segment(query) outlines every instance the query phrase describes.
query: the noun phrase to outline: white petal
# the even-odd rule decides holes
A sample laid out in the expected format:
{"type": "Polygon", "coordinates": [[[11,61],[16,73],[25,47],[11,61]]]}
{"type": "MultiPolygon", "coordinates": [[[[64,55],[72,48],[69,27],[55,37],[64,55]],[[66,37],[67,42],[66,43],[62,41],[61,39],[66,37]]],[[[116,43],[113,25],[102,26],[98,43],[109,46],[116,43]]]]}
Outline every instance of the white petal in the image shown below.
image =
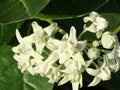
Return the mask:
{"type": "Polygon", "coordinates": [[[120,71],[120,60],[118,59],[117,58],[116,63],[117,65],[115,71],[116,73],[119,69],[120,71]]]}
{"type": "Polygon", "coordinates": [[[52,51],[56,51],[54,50],[58,49],[58,47],[61,42],[60,41],[56,39],[52,39],[50,38],[47,43],[46,46],[46,47],[52,51]]]}
{"type": "Polygon", "coordinates": [[[14,54],[13,57],[16,61],[19,61],[20,60],[20,56],[16,54],[14,54]]]}
{"type": "Polygon", "coordinates": [[[73,61],[73,59],[68,59],[70,60],[67,60],[64,64],[67,68],[73,61]]]}
{"type": "Polygon", "coordinates": [[[33,75],[35,74],[34,69],[31,67],[30,67],[27,69],[30,74],[33,75]]]}
{"type": "Polygon", "coordinates": [[[91,18],[89,17],[84,17],[83,19],[84,23],[88,23],[86,22],[91,21],[91,18]]]}
{"type": "Polygon", "coordinates": [[[12,50],[14,53],[18,53],[18,50],[20,45],[17,46],[12,48],[12,50]]]}
{"type": "Polygon", "coordinates": [[[40,43],[42,44],[37,43],[35,44],[36,48],[36,52],[40,54],[43,52],[43,48],[45,47],[45,43],[40,43]]]}
{"type": "Polygon", "coordinates": [[[93,76],[97,76],[100,72],[100,69],[98,69],[86,68],[87,73],[93,76]]]}
{"type": "Polygon", "coordinates": [[[44,30],[50,37],[53,33],[53,32],[57,27],[57,23],[54,23],[48,26],[49,27],[44,28],[44,30]]]}
{"type": "Polygon", "coordinates": [[[68,33],[67,33],[62,37],[62,41],[67,41],[68,39],[68,33]]]}
{"type": "Polygon", "coordinates": [[[31,64],[34,65],[34,64],[39,65],[43,63],[42,59],[44,58],[40,55],[40,54],[35,52],[35,54],[34,52],[32,56],[35,57],[31,60],[31,64]]]}
{"type": "Polygon", "coordinates": [[[96,28],[94,24],[91,24],[90,26],[85,29],[89,31],[89,32],[96,33],[96,28]]]}
{"type": "Polygon", "coordinates": [[[77,75],[76,73],[73,73],[80,68],[78,67],[78,63],[75,60],[70,59],[69,60],[65,62],[66,69],[60,71],[64,73],[70,74],[69,76],[69,79],[73,78],[72,79],[75,78],[77,75]],[[71,74],[70,73],[71,73],[71,74]],[[76,76],[75,75],[76,75],[76,76]]]}
{"type": "Polygon", "coordinates": [[[46,58],[45,63],[49,63],[47,64],[51,65],[55,62],[56,62],[57,59],[58,61],[58,55],[55,53],[51,53],[47,59],[46,58]]]}
{"type": "Polygon", "coordinates": [[[105,68],[108,64],[108,61],[104,59],[103,63],[101,67],[101,68],[105,68]]]}
{"type": "Polygon", "coordinates": [[[64,52],[59,54],[60,59],[59,62],[61,64],[62,64],[72,56],[68,53],[70,52],[64,51],[64,52]]]}
{"type": "Polygon", "coordinates": [[[88,85],[88,87],[95,86],[100,83],[101,79],[99,77],[95,77],[92,82],[88,85]]]}
{"type": "Polygon", "coordinates": [[[69,41],[75,44],[77,43],[76,31],[75,27],[72,26],[70,30],[70,35],[68,39],[69,41]]]}
{"type": "Polygon", "coordinates": [[[103,81],[108,80],[111,78],[111,73],[108,67],[104,67],[106,68],[101,69],[101,71],[99,75],[100,77],[103,81]]]}
{"type": "Polygon", "coordinates": [[[81,51],[85,49],[83,48],[85,48],[87,44],[87,40],[83,40],[85,41],[78,41],[77,46],[77,48],[81,51]]]}
{"type": "Polygon", "coordinates": [[[67,41],[62,41],[55,39],[50,42],[58,48],[58,49],[63,50],[67,48],[67,41]]]}
{"type": "Polygon", "coordinates": [[[79,88],[79,82],[72,82],[72,90],[78,90],[79,88]]]}
{"type": "Polygon", "coordinates": [[[115,59],[115,49],[113,49],[113,51],[107,54],[109,60],[110,59],[115,59]]]}
{"type": "Polygon", "coordinates": [[[34,22],[36,21],[32,22],[33,31],[34,33],[43,32],[43,30],[41,26],[36,22],[34,22]]]}
{"type": "Polygon", "coordinates": [[[92,64],[93,60],[93,59],[86,61],[86,66],[87,68],[92,64]]]}
{"type": "Polygon", "coordinates": [[[58,85],[62,85],[68,82],[69,80],[67,76],[65,76],[58,84],[58,85]]]}
{"type": "Polygon", "coordinates": [[[83,84],[82,80],[83,81],[82,73],[80,76],[80,82],[79,80],[80,86],[81,89],[83,85],[83,84]]]}
{"type": "Polygon", "coordinates": [[[49,42],[51,43],[47,43],[46,47],[52,51],[56,51],[54,50],[58,49],[57,46],[54,45],[54,43],[49,42]]]}
{"type": "Polygon", "coordinates": [[[77,53],[72,56],[74,60],[77,60],[79,64],[85,65],[85,62],[83,57],[81,53],[79,52],[77,53]]]}
{"type": "Polygon", "coordinates": [[[102,35],[103,31],[101,30],[96,33],[97,38],[100,38],[102,35]]]}
{"type": "Polygon", "coordinates": [[[101,17],[100,16],[96,11],[95,13],[94,11],[89,14],[89,15],[91,19],[92,22],[95,22],[97,17],[101,17]]]}
{"type": "Polygon", "coordinates": [[[17,28],[16,30],[16,34],[17,40],[20,42],[18,43],[22,43],[23,39],[18,30],[17,28]]]}
{"type": "Polygon", "coordinates": [[[105,19],[101,17],[97,17],[96,19],[97,25],[97,27],[96,27],[98,31],[100,30],[104,30],[106,27],[107,29],[108,23],[105,19]]]}

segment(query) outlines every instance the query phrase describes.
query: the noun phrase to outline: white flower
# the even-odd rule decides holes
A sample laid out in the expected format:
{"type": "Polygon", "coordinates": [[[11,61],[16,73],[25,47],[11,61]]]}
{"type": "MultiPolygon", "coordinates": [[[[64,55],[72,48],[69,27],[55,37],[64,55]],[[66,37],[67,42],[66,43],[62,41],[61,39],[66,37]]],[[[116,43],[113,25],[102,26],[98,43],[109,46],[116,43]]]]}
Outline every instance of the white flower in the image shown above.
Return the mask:
{"type": "Polygon", "coordinates": [[[88,51],[88,56],[89,58],[95,60],[93,59],[97,59],[100,55],[100,53],[98,49],[94,47],[92,49],[91,47],[88,51]]]}
{"type": "Polygon", "coordinates": [[[18,40],[20,44],[17,46],[12,48],[13,52],[17,53],[15,54],[20,54],[18,55],[25,53],[23,54],[27,54],[31,51],[32,47],[32,41],[33,43],[32,39],[32,35],[30,36],[29,36],[22,38],[18,30],[16,30],[16,34],[17,40],[18,40]],[[27,43],[26,44],[26,42],[27,42],[27,43]]]}
{"type": "Polygon", "coordinates": [[[60,42],[60,40],[55,40],[57,39],[53,40],[52,39],[49,43],[48,41],[47,47],[52,51],[56,53],[59,57],[60,58],[59,63],[62,64],[65,62],[75,54],[77,53],[81,53],[80,58],[79,59],[81,60],[81,62],[85,61],[83,59],[80,59],[82,57],[81,54],[82,56],[82,50],[86,47],[86,43],[88,42],[84,41],[77,41],[76,35],[76,31],[74,27],[71,27],[70,31],[70,35],[68,37],[68,34],[65,34],[60,42]]]}
{"type": "Polygon", "coordinates": [[[116,55],[120,60],[120,43],[115,46],[116,50],[116,55]]]}
{"type": "Polygon", "coordinates": [[[114,44],[115,46],[116,40],[115,35],[110,32],[107,32],[103,33],[101,40],[101,43],[104,48],[109,49],[113,48],[114,44]]]}
{"type": "Polygon", "coordinates": [[[47,42],[53,35],[57,26],[57,25],[58,24],[54,23],[45,28],[42,28],[38,23],[34,21],[33,23],[32,21],[33,33],[33,37],[36,48],[36,52],[39,52],[41,54],[43,49],[45,46],[47,42]]]}
{"type": "Polygon", "coordinates": [[[43,52],[43,48],[44,48],[47,42],[52,36],[56,27],[57,27],[57,24],[56,23],[52,24],[49,26],[45,28],[43,28],[36,23],[38,22],[33,22],[32,25],[33,29],[33,33],[30,35],[23,38],[20,34],[18,30],[16,30],[16,36],[19,43],[19,45],[15,47],[12,48],[12,49],[15,54],[14,57],[16,61],[17,59],[18,63],[18,68],[22,71],[20,72],[25,72],[23,71],[28,70],[32,75],[36,73],[41,73],[37,71],[39,70],[37,69],[36,68],[43,63],[43,58],[41,54],[43,52]]]}
{"type": "Polygon", "coordinates": [[[40,64],[34,68],[34,71],[42,76],[46,77],[50,80],[48,82],[50,83],[54,83],[59,81],[60,80],[62,75],[61,74],[60,70],[58,66],[55,66],[53,65],[56,64],[57,65],[57,63],[56,63],[58,59],[58,57],[55,53],[51,53],[47,59],[40,64]]]}
{"type": "Polygon", "coordinates": [[[33,35],[22,38],[18,30],[16,30],[16,36],[20,44],[17,46],[12,48],[12,51],[16,54],[12,57],[14,57],[17,62],[18,60],[18,67],[21,71],[22,73],[30,67],[30,57],[34,54],[34,50],[32,48],[32,36],[33,35]]]}
{"type": "Polygon", "coordinates": [[[109,54],[108,52],[105,58],[105,60],[107,60],[109,64],[109,66],[111,70],[111,71],[116,72],[119,70],[120,70],[120,45],[118,44],[116,44],[113,49],[109,54]]]}
{"type": "Polygon", "coordinates": [[[41,76],[45,76],[50,75],[51,71],[52,67],[53,69],[53,64],[58,60],[58,56],[54,53],[51,53],[47,59],[40,64],[39,64],[34,68],[35,72],[40,74],[41,76]]]}
{"type": "Polygon", "coordinates": [[[85,25],[85,31],[87,29],[91,32],[92,32],[96,33],[97,31],[104,30],[108,25],[107,21],[97,13],[95,12],[91,12],[89,15],[89,17],[85,17],[84,20],[85,23],[88,23],[86,22],[90,21],[93,23],[88,27],[86,27],[86,24],[85,25]]]}
{"type": "Polygon", "coordinates": [[[87,30],[91,32],[96,33],[96,34],[98,38],[102,35],[102,31],[103,32],[106,27],[107,29],[108,23],[103,17],[101,17],[98,13],[94,12],[91,12],[88,17],[86,17],[84,18],[84,22],[87,23],[90,21],[92,24],[89,26],[88,27],[86,23],[84,26],[84,30],[87,30]]]}
{"type": "Polygon", "coordinates": [[[94,86],[100,83],[101,80],[105,81],[110,79],[111,77],[111,72],[108,66],[106,61],[104,60],[103,64],[100,68],[96,69],[90,68],[86,68],[87,73],[95,77],[94,78],[93,81],[87,86],[94,86]]]}
{"type": "Polygon", "coordinates": [[[105,81],[110,79],[111,77],[111,73],[108,67],[104,67],[106,68],[97,69],[97,70],[89,68],[88,67],[87,72],[91,75],[95,76],[93,80],[88,86],[90,87],[91,86],[95,86],[100,83],[101,80],[105,81]]]}
{"type": "Polygon", "coordinates": [[[58,84],[58,85],[62,85],[68,82],[69,81],[71,81],[73,90],[78,90],[79,88],[79,83],[81,88],[82,86],[82,67],[81,62],[80,64],[77,60],[73,59],[74,60],[70,59],[66,62],[65,61],[65,65],[66,69],[60,71],[64,72],[63,73],[63,78],[58,84]]]}
{"type": "Polygon", "coordinates": [[[47,82],[52,83],[58,82],[61,78],[62,76],[62,74],[59,68],[57,67],[52,67],[49,74],[47,76],[49,79],[50,80],[47,82]]]}
{"type": "MultiPolygon", "coordinates": [[[[50,49],[52,52],[57,54],[59,58],[58,57],[59,65],[60,66],[64,66],[60,68],[66,68],[64,69],[60,69],[60,70],[62,74],[62,80],[60,80],[59,85],[62,85],[69,81],[71,81],[73,89],[74,90],[78,90],[79,86],[79,83],[81,88],[82,86],[82,77],[83,67],[85,64],[84,58],[83,57],[82,52],[86,46],[87,43],[85,39],[85,41],[77,41],[76,32],[75,28],[73,27],[71,27],[70,31],[70,35],[66,34],[63,36],[62,40],[57,40],[55,39],[48,41],[47,45],[46,45],[48,49],[50,49]]],[[[52,81],[51,78],[50,81],[52,81]]]]}

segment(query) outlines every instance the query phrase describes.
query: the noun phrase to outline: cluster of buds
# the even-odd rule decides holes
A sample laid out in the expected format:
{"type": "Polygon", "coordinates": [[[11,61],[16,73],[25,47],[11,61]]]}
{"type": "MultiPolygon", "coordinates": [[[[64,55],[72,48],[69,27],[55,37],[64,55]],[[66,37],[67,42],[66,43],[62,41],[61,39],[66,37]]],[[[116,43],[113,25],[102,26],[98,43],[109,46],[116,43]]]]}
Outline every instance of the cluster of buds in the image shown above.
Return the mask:
{"type": "Polygon", "coordinates": [[[15,54],[14,53],[14,58],[18,63],[18,67],[21,71],[23,73],[26,71],[33,75],[38,74],[41,76],[47,77],[50,80],[47,82],[54,83],[58,82],[58,85],[62,85],[70,81],[72,85],[73,90],[78,90],[80,86],[81,88],[83,85],[83,73],[87,73],[92,76],[94,77],[90,84],[87,86],[94,86],[98,84],[101,80],[106,81],[104,80],[109,80],[111,77],[111,73],[113,72],[117,72],[120,68],[120,44],[116,35],[109,31],[105,31],[108,25],[108,22],[101,16],[97,13],[96,12],[92,12],[88,15],[90,16],[85,17],[83,21],[85,22],[83,32],[89,31],[87,32],[95,33],[96,37],[96,40],[92,41],[78,39],[76,35],[76,31],[75,27],[72,26],[70,29],[70,34],[67,33],[63,35],[62,39],[60,40],[55,38],[54,36],[56,32],[57,27],[58,29],[57,23],[54,23],[45,28],[42,28],[36,21],[32,22],[33,32],[31,35],[24,37],[21,36],[18,30],[16,30],[16,36],[20,44],[12,49],[15,54]],[[88,27],[87,23],[88,23],[91,22],[91,23],[88,27]]]}

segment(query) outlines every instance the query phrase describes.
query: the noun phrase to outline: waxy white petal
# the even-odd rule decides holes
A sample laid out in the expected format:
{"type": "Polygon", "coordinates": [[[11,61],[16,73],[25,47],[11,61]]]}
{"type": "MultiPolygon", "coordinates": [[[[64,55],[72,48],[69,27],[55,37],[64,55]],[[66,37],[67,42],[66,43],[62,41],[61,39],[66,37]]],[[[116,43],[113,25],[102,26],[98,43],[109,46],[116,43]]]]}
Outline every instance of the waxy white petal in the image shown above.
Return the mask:
{"type": "Polygon", "coordinates": [[[92,82],[88,85],[88,87],[95,86],[100,83],[101,79],[99,77],[95,77],[92,82]]]}
{"type": "Polygon", "coordinates": [[[66,76],[64,77],[63,78],[63,79],[59,81],[58,85],[62,85],[68,82],[69,80],[67,76],[66,76]]]}
{"type": "Polygon", "coordinates": [[[93,76],[97,76],[100,72],[100,69],[98,69],[86,68],[87,73],[93,76]]]}
{"type": "Polygon", "coordinates": [[[23,39],[21,35],[20,34],[18,29],[16,29],[16,33],[17,41],[18,39],[19,43],[22,43],[23,39]]]}
{"type": "Polygon", "coordinates": [[[32,21],[33,32],[37,34],[37,33],[42,34],[43,33],[43,29],[35,20],[33,23],[32,21]]]}
{"type": "Polygon", "coordinates": [[[48,26],[49,27],[44,28],[44,31],[50,36],[51,36],[57,27],[57,23],[54,23],[48,26]]]}
{"type": "Polygon", "coordinates": [[[79,82],[73,81],[75,82],[71,82],[72,84],[72,90],[78,90],[79,88],[79,82]]]}
{"type": "Polygon", "coordinates": [[[69,41],[74,44],[78,43],[77,42],[76,31],[75,27],[72,26],[70,30],[70,35],[68,39],[68,41],[69,41]]]}

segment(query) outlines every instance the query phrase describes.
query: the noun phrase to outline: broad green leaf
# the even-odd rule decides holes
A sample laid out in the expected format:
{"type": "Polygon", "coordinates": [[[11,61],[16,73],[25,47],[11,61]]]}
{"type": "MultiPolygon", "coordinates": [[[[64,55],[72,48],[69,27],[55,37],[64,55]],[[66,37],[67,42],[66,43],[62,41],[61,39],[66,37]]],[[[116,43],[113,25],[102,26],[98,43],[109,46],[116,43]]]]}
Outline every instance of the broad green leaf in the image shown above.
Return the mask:
{"type": "MultiPolygon", "coordinates": [[[[53,85],[48,83],[48,79],[46,78],[41,77],[38,75],[33,76],[31,75],[27,72],[24,74],[24,82],[30,86],[34,88],[34,89],[31,89],[33,90],[35,89],[36,90],[52,90],[53,86],[53,85]]],[[[28,88],[28,90],[29,90],[29,89],[28,88]]]]}
{"type": "MultiPolygon", "coordinates": [[[[22,26],[23,22],[17,22],[19,23],[5,24],[0,24],[0,44],[7,44],[8,43],[14,38],[15,34],[15,30],[20,28],[22,26]]],[[[12,42],[12,45],[14,45],[14,42],[12,42]]]]}
{"type": "Polygon", "coordinates": [[[7,46],[8,45],[4,45],[0,47],[0,90],[52,90],[53,85],[49,84],[47,79],[39,76],[40,75],[31,76],[33,75],[31,75],[27,72],[26,72],[23,74],[21,74],[20,70],[17,69],[17,63],[13,58],[13,52],[11,51],[11,47],[7,46]]]}
{"type": "Polygon", "coordinates": [[[17,23],[15,23],[13,24],[2,25],[1,23],[0,28],[0,44],[4,44],[9,42],[15,35],[15,31],[17,26],[17,23]]]}
{"type": "Polygon", "coordinates": [[[109,1],[110,0],[52,0],[41,12],[35,15],[36,18],[43,19],[64,19],[69,18],[80,17],[88,13],[88,12],[92,12],[91,11],[99,8],[109,1]]]}
{"type": "Polygon", "coordinates": [[[16,22],[21,20],[25,20],[26,19],[31,18],[41,10],[48,4],[50,0],[1,0],[0,3],[0,23],[7,23],[16,22]]]}

